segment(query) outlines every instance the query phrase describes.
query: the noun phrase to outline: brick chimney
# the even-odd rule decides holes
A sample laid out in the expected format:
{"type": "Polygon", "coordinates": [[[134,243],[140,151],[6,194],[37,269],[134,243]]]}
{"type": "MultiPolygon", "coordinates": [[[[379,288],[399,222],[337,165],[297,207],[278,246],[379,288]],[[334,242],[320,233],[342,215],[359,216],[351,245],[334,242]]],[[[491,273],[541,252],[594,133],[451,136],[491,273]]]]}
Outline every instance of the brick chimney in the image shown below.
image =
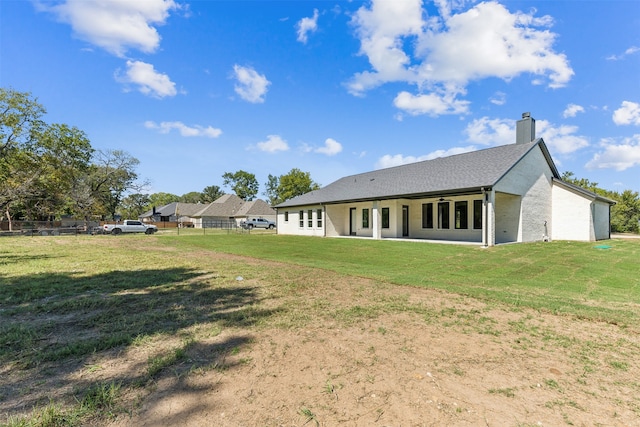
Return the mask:
{"type": "Polygon", "coordinates": [[[529,112],[522,113],[522,119],[518,121],[516,125],[516,144],[524,144],[532,142],[536,138],[535,133],[535,120],[531,116],[529,112]]]}

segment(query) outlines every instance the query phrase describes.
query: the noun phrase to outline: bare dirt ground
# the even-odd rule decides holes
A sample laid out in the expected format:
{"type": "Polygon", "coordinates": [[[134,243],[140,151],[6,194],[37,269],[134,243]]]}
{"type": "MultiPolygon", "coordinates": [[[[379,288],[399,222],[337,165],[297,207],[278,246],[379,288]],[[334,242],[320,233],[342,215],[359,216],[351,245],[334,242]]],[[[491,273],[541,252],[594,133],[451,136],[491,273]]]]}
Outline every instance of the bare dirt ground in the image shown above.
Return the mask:
{"type": "MultiPolygon", "coordinates": [[[[515,310],[437,291],[403,287],[311,270],[302,273],[305,283],[298,283],[294,292],[282,292],[266,280],[257,279],[251,283],[263,294],[263,307],[284,307],[287,313],[255,328],[231,328],[190,350],[190,362],[207,361],[208,365],[185,373],[163,376],[130,415],[119,415],[112,426],[538,426],[640,426],[640,344],[638,330],[527,310],[515,310]]],[[[120,356],[116,366],[135,365],[140,356],[134,352],[120,356]]]]}
{"type": "MultiPolygon", "coordinates": [[[[121,399],[126,410],[116,412],[111,420],[94,420],[91,425],[128,426],[544,426],[640,426],[640,340],[637,327],[625,327],[499,305],[433,290],[399,286],[307,268],[287,266],[219,254],[204,253],[193,256],[213,270],[219,261],[259,267],[255,276],[241,281],[234,271],[224,285],[250,287],[259,295],[250,309],[274,313],[258,323],[225,327],[207,336],[200,331],[196,343],[187,347],[187,357],[142,386],[127,386],[121,399]]],[[[122,350],[96,354],[81,366],[58,369],[68,382],[97,381],[142,377],[152,355],[181,345],[180,337],[162,339],[122,350]]]]}

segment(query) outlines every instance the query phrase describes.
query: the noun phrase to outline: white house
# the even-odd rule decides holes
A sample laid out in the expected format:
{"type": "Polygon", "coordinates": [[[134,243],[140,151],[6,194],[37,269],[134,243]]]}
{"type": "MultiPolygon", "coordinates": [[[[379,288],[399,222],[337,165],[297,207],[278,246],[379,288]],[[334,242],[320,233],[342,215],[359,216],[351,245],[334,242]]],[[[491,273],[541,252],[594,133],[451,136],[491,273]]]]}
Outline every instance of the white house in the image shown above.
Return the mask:
{"type": "Polygon", "coordinates": [[[535,137],[535,120],[526,112],[517,123],[516,143],[497,147],[344,177],[322,188],[291,199],[276,206],[278,233],[315,236],[357,236],[375,238],[402,238],[476,242],[486,246],[511,242],[525,242],[556,239],[590,241],[610,238],[610,207],[616,202],[562,181],[544,141],[535,137]]]}

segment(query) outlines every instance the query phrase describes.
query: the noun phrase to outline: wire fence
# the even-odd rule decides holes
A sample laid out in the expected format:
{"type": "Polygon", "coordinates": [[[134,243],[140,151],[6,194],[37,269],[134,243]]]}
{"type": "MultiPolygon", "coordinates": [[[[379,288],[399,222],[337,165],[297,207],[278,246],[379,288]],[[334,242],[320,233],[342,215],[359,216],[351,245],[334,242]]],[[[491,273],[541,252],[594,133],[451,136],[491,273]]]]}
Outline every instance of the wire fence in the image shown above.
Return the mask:
{"type": "Polygon", "coordinates": [[[100,226],[99,221],[71,221],[67,220],[53,221],[0,221],[0,235],[18,235],[31,236],[66,235],[93,234],[100,226]]]}
{"type": "MultiPolygon", "coordinates": [[[[104,233],[103,224],[108,223],[114,224],[114,221],[84,221],[80,220],[38,221],[5,221],[0,221],[0,236],[51,236],[88,234],[93,235],[104,233]]],[[[150,223],[158,227],[158,231],[165,232],[177,232],[177,234],[206,234],[234,233],[249,234],[253,232],[264,233],[275,233],[275,230],[253,229],[243,227],[235,220],[207,220],[196,224],[186,221],[162,221],[150,223]]]]}

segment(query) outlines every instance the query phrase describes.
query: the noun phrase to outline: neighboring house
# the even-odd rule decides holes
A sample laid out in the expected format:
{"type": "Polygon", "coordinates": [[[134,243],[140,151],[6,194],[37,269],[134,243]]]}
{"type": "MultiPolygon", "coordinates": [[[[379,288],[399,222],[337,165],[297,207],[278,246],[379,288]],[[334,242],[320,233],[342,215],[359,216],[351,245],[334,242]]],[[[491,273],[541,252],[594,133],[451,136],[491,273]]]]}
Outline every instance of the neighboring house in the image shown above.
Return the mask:
{"type": "Polygon", "coordinates": [[[199,203],[190,203],[174,202],[157,208],[155,207],[151,210],[139,216],[139,219],[145,222],[191,222],[191,216],[202,209],[204,205],[199,203]]]}
{"type": "Polygon", "coordinates": [[[291,199],[276,206],[278,233],[317,236],[358,236],[375,238],[407,238],[475,242],[490,246],[501,243],[538,241],[556,239],[590,241],[610,238],[610,207],[616,202],[562,181],[544,141],[535,137],[535,121],[526,112],[517,123],[516,143],[502,146],[344,177],[322,188],[291,199]]]}
{"type": "Polygon", "coordinates": [[[235,218],[238,222],[253,218],[264,218],[271,221],[276,221],[276,217],[277,213],[268,203],[260,199],[258,199],[253,201],[245,202],[238,212],[236,213],[235,218]]]}
{"type": "Polygon", "coordinates": [[[248,217],[262,217],[275,221],[276,211],[261,199],[246,202],[236,195],[226,194],[211,203],[205,204],[179,203],[175,202],[152,210],[138,217],[145,222],[177,222],[185,224],[192,224],[197,228],[215,228],[235,226],[248,217]]]}
{"type": "Polygon", "coordinates": [[[193,215],[193,220],[195,224],[196,228],[205,228],[234,225],[239,225],[239,223],[249,217],[263,217],[275,221],[276,211],[272,208],[264,201],[260,199],[252,201],[245,201],[237,196],[228,194],[221,197],[198,212],[193,215]]]}
{"type": "Polygon", "coordinates": [[[234,225],[235,221],[234,217],[245,202],[238,196],[230,194],[225,194],[211,203],[203,207],[193,215],[193,221],[196,228],[213,228],[228,227],[234,225]]]}

